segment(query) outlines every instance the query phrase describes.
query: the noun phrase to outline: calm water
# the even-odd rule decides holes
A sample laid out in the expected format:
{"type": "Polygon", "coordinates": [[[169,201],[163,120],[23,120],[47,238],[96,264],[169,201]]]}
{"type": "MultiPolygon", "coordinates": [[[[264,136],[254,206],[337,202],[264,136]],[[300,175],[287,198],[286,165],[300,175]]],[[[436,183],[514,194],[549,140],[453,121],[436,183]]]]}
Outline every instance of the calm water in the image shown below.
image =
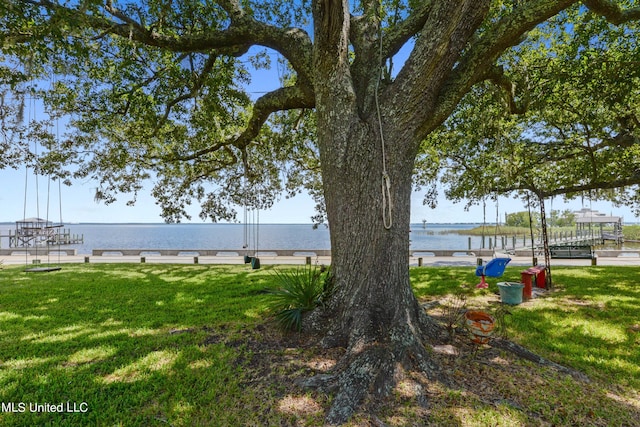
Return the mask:
{"type": "MultiPolygon", "coordinates": [[[[245,227],[241,224],[68,224],[63,227],[73,234],[84,235],[84,244],[74,246],[79,254],[91,254],[92,249],[225,249],[240,250],[245,242],[245,227]]],[[[323,226],[314,230],[311,225],[301,224],[263,224],[258,227],[258,248],[263,249],[330,249],[329,230],[323,226]]],[[[428,224],[424,229],[422,224],[413,224],[411,228],[411,248],[416,249],[466,249],[468,245],[468,236],[451,233],[451,230],[461,230],[473,228],[477,224],[428,224]]],[[[16,228],[13,223],[0,224],[0,235],[7,235],[9,230],[16,228]]],[[[249,245],[254,246],[254,228],[250,227],[249,245]]],[[[472,237],[472,247],[480,247],[480,237],[472,237]]],[[[0,241],[0,248],[8,248],[8,239],[3,237],[0,241]]]]}

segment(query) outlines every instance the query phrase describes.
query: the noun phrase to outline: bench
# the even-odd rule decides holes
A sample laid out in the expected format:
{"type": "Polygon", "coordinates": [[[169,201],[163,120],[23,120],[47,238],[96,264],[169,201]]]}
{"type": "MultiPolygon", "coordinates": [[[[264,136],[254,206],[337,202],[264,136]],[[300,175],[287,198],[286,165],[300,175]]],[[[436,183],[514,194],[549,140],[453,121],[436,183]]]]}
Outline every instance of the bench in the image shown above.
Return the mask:
{"type": "Polygon", "coordinates": [[[523,299],[530,299],[532,296],[533,281],[535,278],[535,283],[537,287],[542,288],[546,288],[546,265],[537,265],[521,272],[521,282],[525,285],[523,289],[523,299]]]}
{"type": "Polygon", "coordinates": [[[549,246],[550,254],[551,258],[576,259],[592,259],[596,256],[591,245],[568,245],[564,246],[549,246]]]}

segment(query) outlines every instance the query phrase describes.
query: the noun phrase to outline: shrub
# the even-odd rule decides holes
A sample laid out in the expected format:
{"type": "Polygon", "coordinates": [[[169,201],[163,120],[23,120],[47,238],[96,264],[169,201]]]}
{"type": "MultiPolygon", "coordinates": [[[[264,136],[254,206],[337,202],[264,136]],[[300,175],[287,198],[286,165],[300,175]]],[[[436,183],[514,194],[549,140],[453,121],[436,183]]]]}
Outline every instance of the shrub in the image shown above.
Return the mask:
{"type": "Polygon", "coordinates": [[[302,323],[302,317],[304,313],[312,310],[322,302],[329,274],[327,269],[310,266],[299,267],[294,270],[287,270],[275,271],[277,287],[266,289],[271,298],[269,308],[280,325],[283,329],[300,331],[302,323]]]}

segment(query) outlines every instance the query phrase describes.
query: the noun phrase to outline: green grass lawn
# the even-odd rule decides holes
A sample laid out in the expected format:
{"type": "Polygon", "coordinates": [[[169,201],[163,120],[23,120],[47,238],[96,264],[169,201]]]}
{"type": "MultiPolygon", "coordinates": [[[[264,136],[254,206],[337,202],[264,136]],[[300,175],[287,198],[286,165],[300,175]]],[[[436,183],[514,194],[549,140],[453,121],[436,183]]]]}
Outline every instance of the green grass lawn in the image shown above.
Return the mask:
{"type": "MultiPolygon", "coordinates": [[[[66,425],[179,426],[320,425],[332,396],[296,388],[292,380],[329,369],[341,352],[321,350],[297,334],[281,336],[267,319],[268,300],[262,290],[275,282],[270,265],[256,271],[244,266],[129,264],[64,265],[62,271],[43,274],[23,273],[21,268],[5,266],[0,272],[0,426],[66,425]],[[56,412],[30,411],[35,404],[58,406],[79,412],[56,412]]],[[[593,380],[587,385],[566,376],[502,354],[497,357],[506,363],[502,370],[490,350],[479,350],[485,356],[442,358],[441,363],[459,380],[452,388],[430,390],[431,404],[426,415],[404,391],[402,380],[396,393],[377,415],[389,425],[423,425],[426,416],[435,425],[640,425],[640,288],[637,267],[556,268],[553,273],[558,290],[548,296],[514,307],[506,318],[508,336],[543,356],[586,373],[593,380]],[[487,393],[471,392],[469,372],[482,375],[487,393]]],[[[472,267],[412,268],[413,285],[421,300],[442,299],[459,291],[460,285],[477,283],[472,267]]],[[[470,306],[495,310],[495,284],[483,292],[466,285],[470,306]]],[[[517,280],[519,268],[507,268],[505,280],[517,280]]],[[[353,425],[370,425],[366,414],[354,418],[353,425]]]]}
{"type": "Polygon", "coordinates": [[[251,391],[241,386],[243,367],[236,362],[243,349],[226,346],[222,343],[206,344],[213,330],[230,335],[263,320],[264,300],[258,293],[271,278],[265,271],[249,272],[237,267],[216,267],[141,265],[114,265],[66,266],[59,272],[45,274],[23,273],[18,269],[8,268],[0,272],[0,392],[1,402],[49,403],[86,402],[87,413],[56,414],[12,413],[0,413],[0,424],[5,425],[139,425],[199,425],[240,425],[246,414],[240,412],[251,404],[251,391]]]}
{"type": "MultiPolygon", "coordinates": [[[[535,299],[511,309],[506,319],[510,337],[559,363],[579,369],[591,376],[629,385],[640,391],[640,295],[640,269],[636,267],[553,267],[552,274],[555,290],[544,297],[535,299]]],[[[461,283],[474,284],[479,280],[470,272],[461,268],[413,269],[412,276],[417,295],[430,299],[437,298],[452,293],[461,283]]],[[[519,281],[519,272],[523,267],[508,267],[500,280],[519,281]]],[[[492,279],[489,291],[476,291],[471,285],[465,288],[476,295],[499,293],[496,284],[499,279],[492,279]]]]}

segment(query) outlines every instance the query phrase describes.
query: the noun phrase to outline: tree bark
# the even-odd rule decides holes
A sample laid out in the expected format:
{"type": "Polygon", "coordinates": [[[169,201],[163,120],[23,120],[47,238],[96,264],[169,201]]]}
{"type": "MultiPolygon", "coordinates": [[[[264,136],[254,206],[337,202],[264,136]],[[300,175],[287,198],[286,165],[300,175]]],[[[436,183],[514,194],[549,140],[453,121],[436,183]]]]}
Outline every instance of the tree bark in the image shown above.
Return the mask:
{"type": "Polygon", "coordinates": [[[324,334],[323,345],[329,347],[340,346],[346,348],[346,353],[332,376],[324,378],[336,388],[337,393],[327,417],[328,423],[337,424],[345,422],[367,396],[383,397],[391,391],[399,369],[419,369],[434,379],[440,379],[438,368],[432,361],[425,347],[427,340],[437,340],[440,329],[421,309],[410,285],[408,263],[412,160],[389,155],[390,195],[392,203],[391,215],[392,225],[387,229],[383,215],[383,157],[380,139],[375,123],[366,122],[353,115],[349,131],[344,136],[345,151],[340,156],[334,146],[321,148],[325,197],[329,222],[331,228],[332,272],[335,278],[334,292],[326,307],[310,316],[306,325],[324,334]]]}
{"type": "Polygon", "coordinates": [[[346,65],[318,58],[316,66],[333,79],[316,90],[318,133],[325,201],[330,230],[332,253],[332,273],[335,279],[334,292],[327,305],[310,316],[305,326],[323,334],[323,344],[328,347],[341,346],[347,350],[333,374],[311,382],[320,381],[337,392],[326,420],[332,424],[345,423],[367,397],[385,397],[392,389],[400,369],[417,369],[436,379],[440,377],[438,368],[432,361],[425,346],[426,339],[436,339],[440,329],[421,309],[410,286],[408,263],[413,162],[417,148],[410,132],[391,132],[385,123],[381,123],[374,107],[368,116],[362,117],[346,65]],[[384,149],[380,131],[385,131],[387,138],[384,149]],[[384,177],[385,171],[389,178],[388,192],[384,177]]]}
{"type": "Polygon", "coordinates": [[[323,345],[344,347],[346,352],[332,374],[312,379],[311,383],[333,389],[336,393],[326,421],[333,424],[344,423],[368,397],[382,397],[390,392],[399,371],[416,369],[437,380],[446,381],[427,349],[441,336],[442,329],[421,310],[410,285],[408,265],[412,174],[420,141],[441,124],[472,85],[486,78],[499,55],[538,23],[574,2],[570,0],[556,2],[534,1],[489,25],[481,38],[476,33],[489,13],[489,1],[430,2],[419,16],[421,37],[416,40],[411,54],[393,82],[380,80],[386,46],[375,2],[363,2],[364,14],[352,20],[348,0],[313,0],[312,7],[314,24],[313,67],[311,82],[315,96],[317,131],[326,212],[330,227],[334,290],[329,302],[306,318],[305,328],[323,333],[323,345]],[[357,56],[352,63],[350,50],[357,56]]]}
{"type": "MultiPolygon", "coordinates": [[[[435,107],[438,91],[455,61],[455,54],[443,62],[442,54],[458,52],[469,34],[474,26],[465,24],[461,12],[464,8],[445,4],[427,21],[431,29],[440,24],[451,25],[434,36],[435,42],[421,48],[424,55],[433,58],[423,84],[429,86],[429,90],[411,92],[408,88],[416,86],[407,78],[392,91],[379,87],[380,60],[370,56],[368,64],[359,63],[356,71],[349,63],[349,36],[352,32],[347,0],[317,0],[314,4],[314,91],[316,96],[317,130],[327,217],[330,227],[334,292],[327,305],[310,315],[305,326],[323,334],[323,344],[328,347],[340,346],[347,350],[332,375],[310,380],[316,386],[320,383],[336,392],[327,420],[331,424],[343,424],[368,397],[381,397],[389,394],[400,371],[416,369],[435,379],[443,378],[428,351],[428,342],[438,338],[441,329],[422,311],[410,286],[408,263],[412,174],[419,141],[416,132],[422,121],[417,119],[435,107]],[[443,15],[455,11],[456,19],[445,21],[443,15]]],[[[375,45],[373,26],[380,24],[373,20],[367,23],[359,22],[360,43],[375,45]]],[[[470,22],[479,20],[474,14],[470,22]]]]}

